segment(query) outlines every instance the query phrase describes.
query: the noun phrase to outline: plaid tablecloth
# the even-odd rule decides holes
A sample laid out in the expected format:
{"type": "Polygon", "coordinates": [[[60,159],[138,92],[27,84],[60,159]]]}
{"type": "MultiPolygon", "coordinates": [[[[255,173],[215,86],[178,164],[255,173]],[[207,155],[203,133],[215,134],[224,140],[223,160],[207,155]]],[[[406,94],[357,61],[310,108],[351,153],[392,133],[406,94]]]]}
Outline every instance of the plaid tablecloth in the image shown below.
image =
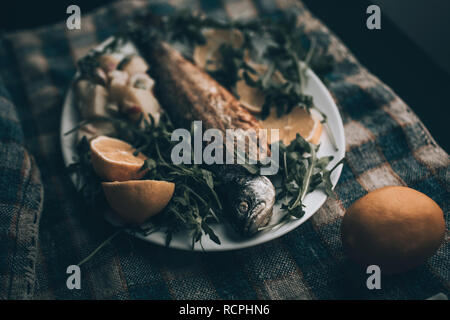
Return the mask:
{"type": "Polygon", "coordinates": [[[362,66],[336,37],[299,2],[283,0],[189,1],[172,0],[167,2],[122,1],[83,16],[81,30],[68,31],[64,22],[39,29],[7,34],[0,45],[0,144],[0,297],[14,299],[251,299],[338,299],[343,298],[374,299],[424,299],[439,292],[449,293],[449,236],[434,256],[423,266],[401,275],[382,276],[382,290],[367,290],[365,270],[355,267],[343,253],[339,233],[341,217],[352,202],[372,190],[387,185],[407,185],[432,197],[444,209],[448,230],[449,214],[449,157],[435,142],[421,122],[406,104],[389,88],[362,66]],[[345,124],[347,154],[342,176],[335,190],[337,198],[328,200],[312,219],[283,237],[257,247],[225,253],[200,253],[169,250],[123,235],[115,239],[81,268],[81,290],[68,290],[66,268],[84,258],[113,231],[106,222],[89,214],[69,178],[62,159],[59,134],[63,98],[75,71],[75,61],[84,55],[94,46],[115,32],[120,22],[145,7],[157,13],[168,13],[179,7],[205,11],[212,16],[248,19],[260,15],[277,15],[286,10],[297,10],[309,38],[314,38],[321,49],[334,57],[333,71],[322,76],[338,105],[345,124]]]}

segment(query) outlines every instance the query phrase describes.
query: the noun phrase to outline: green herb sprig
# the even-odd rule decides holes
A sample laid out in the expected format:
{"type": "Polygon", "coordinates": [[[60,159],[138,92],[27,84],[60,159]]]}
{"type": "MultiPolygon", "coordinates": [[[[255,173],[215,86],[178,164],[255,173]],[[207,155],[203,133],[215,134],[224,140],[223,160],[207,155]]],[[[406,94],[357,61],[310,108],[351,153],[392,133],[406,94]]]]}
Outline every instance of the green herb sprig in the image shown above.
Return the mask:
{"type": "Polygon", "coordinates": [[[320,145],[314,145],[308,142],[297,133],[296,139],[291,142],[289,146],[285,146],[282,142],[278,142],[280,153],[280,167],[277,175],[273,177],[274,183],[277,187],[277,199],[282,202],[281,209],[285,210],[285,214],[277,224],[267,226],[260,229],[264,230],[278,228],[290,221],[300,219],[305,214],[303,202],[307,194],[315,190],[321,190],[331,197],[335,197],[333,190],[333,185],[331,179],[331,174],[339,165],[343,163],[343,159],[336,163],[331,169],[327,169],[329,163],[333,160],[333,156],[318,157],[317,155],[320,145]]]}
{"type": "MultiPolygon", "coordinates": [[[[163,114],[157,124],[149,114],[151,122],[141,118],[138,124],[129,122],[120,117],[99,117],[85,121],[80,126],[97,121],[111,121],[117,129],[117,136],[133,145],[136,149],[136,156],[140,151],[148,157],[141,170],[148,170],[143,179],[162,180],[175,183],[175,189],[173,197],[165,209],[159,214],[149,220],[150,224],[139,229],[129,227],[134,231],[146,234],[162,229],[166,234],[166,244],[169,245],[174,234],[180,231],[190,231],[192,238],[192,248],[201,238],[204,233],[213,241],[220,244],[220,240],[209,225],[212,222],[218,222],[220,213],[222,209],[222,205],[216,191],[217,183],[213,172],[198,165],[174,164],[170,158],[172,147],[177,143],[170,140],[171,132],[175,129],[167,114],[163,114]]],[[[70,166],[71,171],[75,171],[83,177],[84,184],[80,188],[85,196],[94,203],[101,195],[101,189],[100,180],[96,177],[90,162],[90,150],[87,142],[84,138],[79,144],[78,150],[79,160],[70,166]]]]}

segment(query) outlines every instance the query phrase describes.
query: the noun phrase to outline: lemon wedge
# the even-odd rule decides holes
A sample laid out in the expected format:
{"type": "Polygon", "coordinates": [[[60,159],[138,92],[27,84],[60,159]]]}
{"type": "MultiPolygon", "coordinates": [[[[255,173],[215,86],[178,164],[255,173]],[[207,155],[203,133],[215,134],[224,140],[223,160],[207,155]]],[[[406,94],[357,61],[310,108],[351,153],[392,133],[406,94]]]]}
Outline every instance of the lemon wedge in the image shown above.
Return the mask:
{"type": "Polygon", "coordinates": [[[151,217],[159,213],[166,207],[173,195],[175,187],[175,184],[171,182],[152,180],[132,180],[121,182],[103,182],[102,187],[107,201],[111,207],[120,217],[126,223],[137,225],[141,224],[151,217]]]}
{"type": "Polygon", "coordinates": [[[134,155],[135,149],[129,144],[121,140],[104,136],[100,136],[90,141],[91,157],[91,161],[95,171],[99,177],[106,181],[119,181],[134,180],[142,178],[145,175],[146,171],[141,169],[147,157],[141,153],[136,156],[134,155]]]}

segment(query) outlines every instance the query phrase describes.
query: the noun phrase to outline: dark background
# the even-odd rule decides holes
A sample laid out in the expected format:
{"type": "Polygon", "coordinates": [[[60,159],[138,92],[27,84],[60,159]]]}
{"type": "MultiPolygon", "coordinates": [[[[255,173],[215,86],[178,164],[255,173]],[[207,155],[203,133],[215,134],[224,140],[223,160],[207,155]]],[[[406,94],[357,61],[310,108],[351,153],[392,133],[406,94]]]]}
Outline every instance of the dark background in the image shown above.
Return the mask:
{"type": "MultiPolygon", "coordinates": [[[[313,13],[323,21],[337,34],[356,56],[368,69],[391,87],[418,115],[441,146],[449,153],[450,145],[448,117],[450,105],[450,1],[445,0],[303,0],[313,13]],[[380,4],[382,15],[382,30],[369,30],[365,27],[367,18],[366,9],[369,4],[380,4]]],[[[66,16],[67,5],[76,4],[80,6],[82,15],[99,6],[111,2],[111,0],[91,0],[23,1],[4,1],[0,6],[0,30],[7,31],[30,28],[64,20],[66,16]]]]}

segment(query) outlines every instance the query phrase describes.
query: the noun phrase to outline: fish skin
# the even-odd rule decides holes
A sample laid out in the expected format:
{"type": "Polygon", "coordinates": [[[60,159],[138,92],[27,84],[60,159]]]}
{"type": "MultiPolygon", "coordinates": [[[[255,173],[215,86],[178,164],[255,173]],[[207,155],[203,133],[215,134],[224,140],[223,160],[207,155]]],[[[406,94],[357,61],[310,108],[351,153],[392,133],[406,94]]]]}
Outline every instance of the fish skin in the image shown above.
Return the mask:
{"type": "Polygon", "coordinates": [[[182,112],[182,117],[176,116],[173,120],[182,127],[189,127],[193,120],[202,120],[205,129],[214,128],[221,130],[238,128],[245,129],[261,129],[260,125],[256,118],[245,109],[235,97],[208,74],[184,58],[180,53],[164,42],[157,41],[150,44],[150,50],[144,51],[151,63],[150,75],[156,79],[155,91],[158,97],[170,115],[178,115],[182,112]]]}
{"type": "MultiPolygon", "coordinates": [[[[257,130],[261,128],[256,118],[246,110],[232,94],[209,75],[186,59],[168,44],[158,40],[144,43],[139,49],[150,64],[149,74],[155,81],[155,94],[162,106],[169,114],[175,125],[186,128],[190,128],[193,121],[201,119],[204,129],[212,128],[221,130],[225,135],[226,129],[252,129],[257,130]]],[[[218,193],[224,204],[224,212],[227,219],[236,231],[241,235],[248,236],[257,232],[259,228],[267,225],[270,220],[275,199],[275,188],[267,177],[251,174],[241,166],[235,165],[216,165],[211,167],[221,181],[218,193]]]]}

